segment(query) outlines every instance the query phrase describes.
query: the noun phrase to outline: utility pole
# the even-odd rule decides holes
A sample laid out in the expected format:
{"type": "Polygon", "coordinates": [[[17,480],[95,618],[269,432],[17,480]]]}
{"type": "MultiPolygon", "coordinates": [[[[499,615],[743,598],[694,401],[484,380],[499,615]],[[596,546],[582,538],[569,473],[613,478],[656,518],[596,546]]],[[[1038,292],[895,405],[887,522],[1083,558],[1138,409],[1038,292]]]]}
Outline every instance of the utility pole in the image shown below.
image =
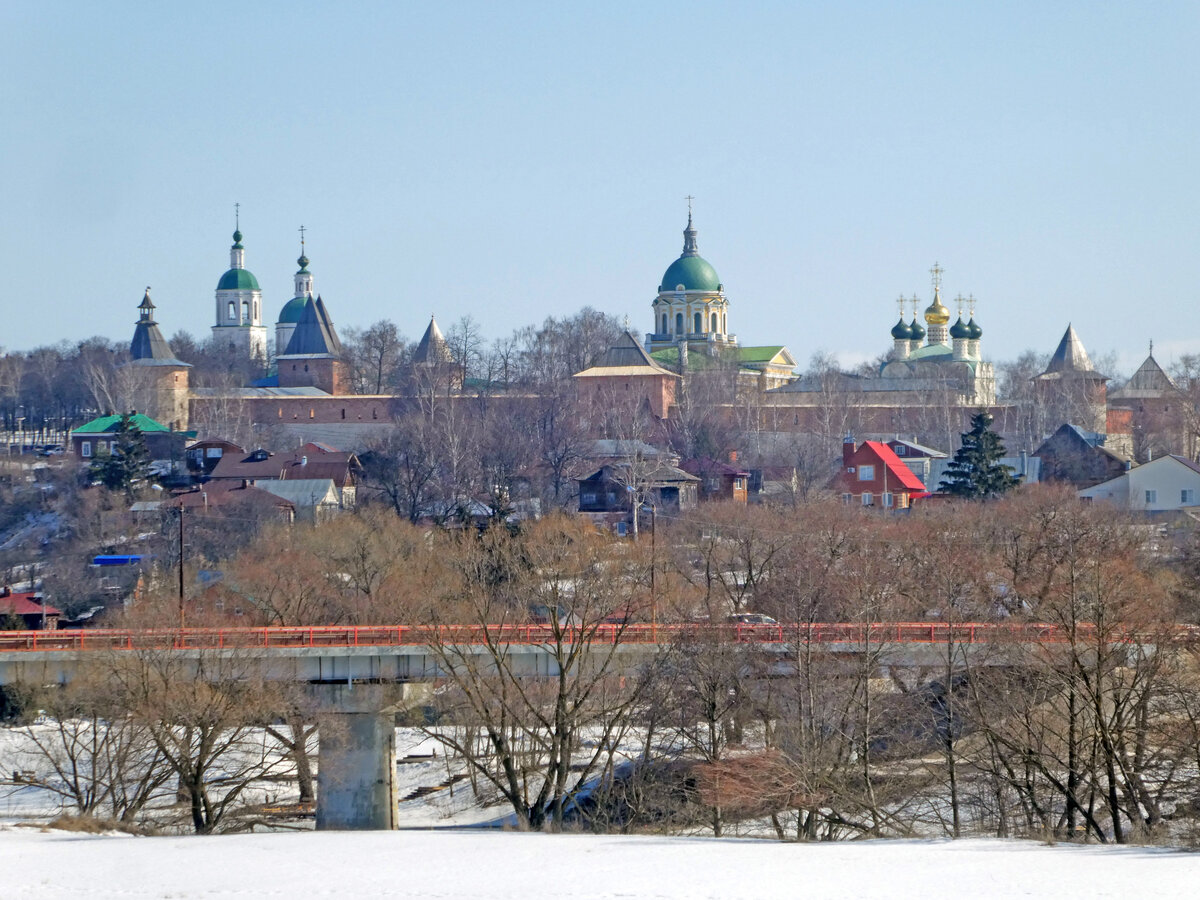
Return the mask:
{"type": "Polygon", "coordinates": [[[184,600],[185,595],[184,589],[184,505],[181,497],[179,509],[178,550],[179,551],[178,580],[179,622],[179,627],[183,628],[185,623],[184,600]]]}
{"type": "Polygon", "coordinates": [[[652,557],[650,577],[650,590],[652,625],[652,640],[657,642],[657,613],[656,590],[656,504],[651,504],[651,543],[652,557]]]}

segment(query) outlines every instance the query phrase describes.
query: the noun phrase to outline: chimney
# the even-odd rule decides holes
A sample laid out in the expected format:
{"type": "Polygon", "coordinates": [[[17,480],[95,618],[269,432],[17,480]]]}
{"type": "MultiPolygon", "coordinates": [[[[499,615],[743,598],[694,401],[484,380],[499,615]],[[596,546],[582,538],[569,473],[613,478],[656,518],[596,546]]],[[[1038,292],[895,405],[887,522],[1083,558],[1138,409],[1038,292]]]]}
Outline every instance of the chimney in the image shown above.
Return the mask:
{"type": "Polygon", "coordinates": [[[729,453],[729,464],[736,464],[738,460],[738,454],[737,450],[731,450],[729,453]]]}
{"type": "Polygon", "coordinates": [[[847,467],[851,464],[852,457],[856,449],[855,443],[852,434],[848,432],[844,438],[843,443],[843,466],[847,467]]]}

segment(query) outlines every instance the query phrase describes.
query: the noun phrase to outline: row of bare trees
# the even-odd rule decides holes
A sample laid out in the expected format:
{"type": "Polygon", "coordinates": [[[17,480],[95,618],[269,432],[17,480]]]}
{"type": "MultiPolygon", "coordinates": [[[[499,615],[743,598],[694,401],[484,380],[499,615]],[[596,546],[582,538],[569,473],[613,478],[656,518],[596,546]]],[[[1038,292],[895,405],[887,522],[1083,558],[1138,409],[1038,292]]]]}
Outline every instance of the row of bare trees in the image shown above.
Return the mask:
{"type": "MultiPolygon", "coordinates": [[[[1178,638],[1177,623],[1195,621],[1197,608],[1190,535],[1162,533],[1054,491],[1030,489],[996,503],[934,506],[895,518],[831,504],[806,504],[799,515],[735,506],[708,506],[674,521],[662,515],[654,541],[619,542],[574,519],[549,517],[522,526],[456,530],[417,528],[385,510],[263,536],[234,559],[194,620],[229,621],[235,598],[243,624],[400,623],[429,626],[429,649],[442,674],[426,728],[470,778],[480,802],[505,804],[524,828],[560,828],[575,820],[599,829],[760,831],[795,841],[893,835],[990,833],[1119,842],[1176,838],[1193,829],[1200,798],[1200,646],[1178,638]],[[912,622],[942,622],[941,637],[927,644],[895,643],[866,630],[854,646],[834,646],[817,637],[820,623],[912,622]],[[1017,622],[1054,630],[1056,641],[971,642],[949,625],[1017,622]],[[539,626],[539,654],[514,653],[514,628],[539,626]],[[780,626],[724,626],[727,615],[774,615],[780,626]],[[456,626],[473,626],[471,643],[458,640],[456,626]]],[[[88,697],[60,692],[61,709],[39,702],[72,737],[49,737],[56,746],[112,734],[91,756],[129,756],[136,779],[120,789],[88,786],[63,765],[54,778],[80,808],[104,804],[116,817],[164,790],[183,793],[196,830],[220,827],[223,802],[204,793],[239,780],[207,755],[242,741],[235,758],[295,770],[313,734],[313,724],[274,687],[246,679],[189,679],[161,659],[114,663],[88,697]]],[[[130,614],[153,624],[153,598],[130,614]]]]}

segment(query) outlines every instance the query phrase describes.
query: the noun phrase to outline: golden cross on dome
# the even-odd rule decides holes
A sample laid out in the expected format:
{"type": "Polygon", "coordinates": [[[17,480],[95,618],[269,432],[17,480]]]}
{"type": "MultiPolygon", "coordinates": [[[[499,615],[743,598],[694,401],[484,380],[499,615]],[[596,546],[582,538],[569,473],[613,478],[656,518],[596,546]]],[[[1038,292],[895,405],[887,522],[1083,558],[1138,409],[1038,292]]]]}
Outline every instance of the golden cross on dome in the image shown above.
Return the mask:
{"type": "Polygon", "coordinates": [[[240,203],[235,202],[235,229],[240,230],[240,203]]]}
{"type": "Polygon", "coordinates": [[[915,294],[911,297],[911,301],[913,308],[913,314],[915,320],[918,312],[919,300],[918,296],[915,294]]]}
{"type": "Polygon", "coordinates": [[[905,306],[908,300],[901,294],[896,301],[899,307],[900,316],[903,318],[905,310],[905,306]]]}
{"type": "Polygon", "coordinates": [[[692,216],[692,202],[695,198],[694,196],[689,194],[684,198],[688,203],[689,220],[692,216]]]}
{"type": "Polygon", "coordinates": [[[302,224],[298,229],[301,237],[302,250],[303,252],[305,241],[305,237],[304,237],[306,229],[302,224]]]}
{"type": "Polygon", "coordinates": [[[941,284],[941,277],[944,270],[935,260],[933,267],[929,270],[932,276],[933,286],[936,291],[940,290],[941,284]]]}

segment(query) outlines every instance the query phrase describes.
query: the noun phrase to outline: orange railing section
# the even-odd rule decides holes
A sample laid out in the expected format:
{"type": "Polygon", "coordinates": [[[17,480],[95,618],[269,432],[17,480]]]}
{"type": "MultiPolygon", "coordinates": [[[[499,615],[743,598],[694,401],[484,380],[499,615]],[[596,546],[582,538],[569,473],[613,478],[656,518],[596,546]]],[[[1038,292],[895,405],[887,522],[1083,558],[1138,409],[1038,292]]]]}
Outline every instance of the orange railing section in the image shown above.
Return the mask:
{"type": "MultiPolygon", "coordinates": [[[[900,622],[896,623],[817,623],[764,625],[740,624],[600,624],[591,626],[523,624],[423,626],[395,625],[145,629],[94,629],[43,631],[0,631],[0,653],[27,651],[102,651],[152,649],[239,649],[389,647],[458,644],[546,645],[560,640],[615,644],[665,644],[680,640],[713,641],[729,640],[767,644],[792,643],[827,644],[1033,643],[1038,644],[1066,643],[1071,635],[1061,626],[1036,623],[1005,624],[983,623],[900,622]]],[[[1200,628],[1179,625],[1171,632],[1147,637],[1119,630],[1110,633],[1109,641],[1149,640],[1174,642],[1200,640],[1200,628]]],[[[1076,626],[1076,638],[1085,641],[1096,637],[1093,625],[1076,626]]]]}

